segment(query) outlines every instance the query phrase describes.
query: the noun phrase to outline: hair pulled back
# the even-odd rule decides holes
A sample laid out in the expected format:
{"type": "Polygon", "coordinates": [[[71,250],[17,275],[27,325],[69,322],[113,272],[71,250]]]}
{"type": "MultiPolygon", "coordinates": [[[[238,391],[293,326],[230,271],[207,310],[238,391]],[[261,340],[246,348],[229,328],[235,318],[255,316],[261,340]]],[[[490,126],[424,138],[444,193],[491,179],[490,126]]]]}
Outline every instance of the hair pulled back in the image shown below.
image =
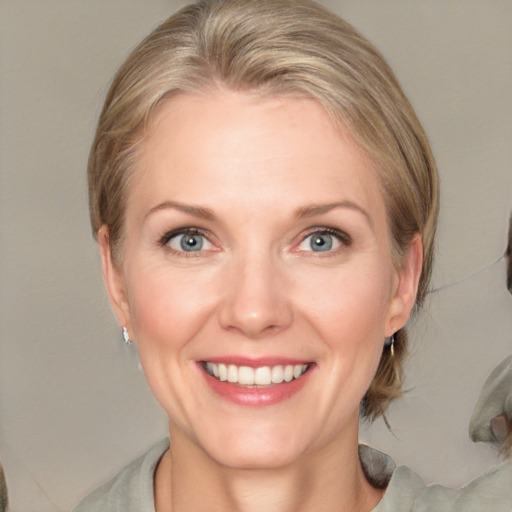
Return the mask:
{"type": "MultiPolygon", "coordinates": [[[[182,9],[165,21],[136,47],[114,77],[101,113],[88,164],[88,180],[91,223],[95,237],[102,224],[108,227],[113,260],[118,263],[122,260],[124,215],[130,179],[135,167],[137,153],[156,108],[163,100],[176,94],[225,88],[237,91],[250,91],[263,96],[290,95],[313,98],[321,104],[336,125],[347,129],[373,162],[386,203],[395,266],[399,267],[414,235],[422,235],[424,258],[416,304],[421,306],[427,292],[432,267],[434,239],[439,205],[439,188],[436,167],[426,135],[392,71],[380,53],[349,24],[326,9],[308,0],[203,0],[182,9]]],[[[395,334],[394,357],[384,350],[377,373],[361,405],[363,415],[372,420],[383,413],[390,401],[402,394],[403,374],[402,365],[407,349],[407,335],[405,327],[395,334]]]]}

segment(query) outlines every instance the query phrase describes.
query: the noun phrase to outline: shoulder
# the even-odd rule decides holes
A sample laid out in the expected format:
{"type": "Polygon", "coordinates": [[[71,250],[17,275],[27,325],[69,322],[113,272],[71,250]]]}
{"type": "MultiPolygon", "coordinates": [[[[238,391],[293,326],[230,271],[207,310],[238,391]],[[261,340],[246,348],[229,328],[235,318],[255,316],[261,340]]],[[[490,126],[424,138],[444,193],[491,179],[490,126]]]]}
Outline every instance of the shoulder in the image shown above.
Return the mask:
{"type": "Polygon", "coordinates": [[[374,508],[373,512],[425,512],[429,511],[444,512],[481,512],[485,511],[502,512],[512,512],[512,461],[507,461],[493,468],[460,489],[452,489],[438,485],[426,486],[420,477],[407,467],[401,466],[395,469],[381,502],[374,508]]]}
{"type": "Polygon", "coordinates": [[[427,487],[425,491],[417,500],[418,504],[414,511],[428,510],[433,504],[438,507],[434,510],[456,512],[479,512],[483,511],[512,512],[512,461],[506,461],[484,473],[479,477],[460,489],[455,490],[447,489],[439,485],[427,487]]]}
{"type": "Polygon", "coordinates": [[[159,461],[169,446],[169,440],[167,439],[156,444],[142,456],[131,463],[116,476],[83,499],[72,512],[154,512],[153,479],[155,469],[159,461]]]}

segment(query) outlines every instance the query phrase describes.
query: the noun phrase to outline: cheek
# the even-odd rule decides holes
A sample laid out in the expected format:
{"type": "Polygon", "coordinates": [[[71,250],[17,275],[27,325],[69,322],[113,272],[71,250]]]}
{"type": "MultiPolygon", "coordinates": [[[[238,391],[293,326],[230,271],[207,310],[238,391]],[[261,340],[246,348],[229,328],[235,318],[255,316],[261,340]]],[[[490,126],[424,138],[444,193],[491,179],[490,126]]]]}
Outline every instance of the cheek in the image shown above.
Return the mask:
{"type": "MultiPolygon", "coordinates": [[[[303,286],[310,292],[302,295],[302,309],[309,325],[314,327],[316,337],[322,340],[325,349],[321,358],[321,362],[327,370],[326,382],[331,389],[343,389],[345,406],[357,408],[360,401],[367,390],[376,372],[381,357],[384,340],[384,334],[391,289],[390,274],[379,269],[377,265],[371,266],[353,267],[348,271],[333,272],[328,279],[321,280],[327,285],[322,288],[312,286],[310,281],[303,286]]],[[[332,408],[333,414],[339,413],[341,417],[336,420],[340,422],[345,410],[327,402],[326,409],[332,408]]]]}
{"type": "Polygon", "coordinates": [[[187,370],[194,364],[192,354],[194,347],[193,341],[210,317],[211,303],[204,299],[212,296],[212,292],[197,287],[198,281],[168,268],[146,269],[139,267],[127,286],[133,332],[142,367],[148,384],[157,400],[171,418],[183,418],[191,398],[186,383],[187,370]]]}
{"type": "Polygon", "coordinates": [[[211,302],[207,299],[213,295],[208,290],[199,288],[197,279],[191,279],[176,272],[165,270],[158,272],[153,271],[141,272],[131,280],[128,290],[128,297],[133,328],[136,339],[142,345],[157,345],[171,349],[184,344],[194,336],[195,330],[201,325],[201,320],[211,308],[211,302]]]}
{"type": "Polygon", "coordinates": [[[347,345],[371,342],[377,338],[380,342],[383,337],[385,320],[391,294],[390,277],[384,272],[374,265],[374,269],[370,266],[366,266],[335,269],[329,272],[304,273],[300,284],[295,291],[295,295],[300,298],[300,308],[313,325],[325,333],[324,338],[336,343],[347,345]]]}

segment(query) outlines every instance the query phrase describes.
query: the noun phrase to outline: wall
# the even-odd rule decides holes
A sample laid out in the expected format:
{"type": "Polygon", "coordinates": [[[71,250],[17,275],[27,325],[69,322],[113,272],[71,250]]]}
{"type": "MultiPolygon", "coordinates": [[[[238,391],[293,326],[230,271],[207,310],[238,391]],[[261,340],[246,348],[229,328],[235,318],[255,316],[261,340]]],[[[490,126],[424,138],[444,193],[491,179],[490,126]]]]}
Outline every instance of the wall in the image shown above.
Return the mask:
{"type": "MultiPolygon", "coordinates": [[[[10,491],[12,512],[48,512],[68,510],[85,494],[166,433],[166,420],[147,389],[132,347],[125,347],[107,301],[99,271],[99,261],[88,223],[84,173],[88,150],[101,102],[112,74],[134,44],[179,4],[171,1],[104,0],[44,0],[2,0],[1,6],[0,131],[0,252],[0,451],[10,491]]],[[[492,0],[488,2],[401,0],[335,0],[322,2],[343,15],[376,44],[389,59],[429,133],[442,175],[442,207],[434,288],[429,307],[415,324],[413,354],[408,366],[408,394],[389,411],[392,434],[381,421],[362,431],[362,438],[419,471],[426,480],[458,486],[498,461],[492,448],[470,443],[466,431],[474,402],[487,374],[512,351],[512,296],[506,292],[504,254],[512,196],[512,4],[507,0],[492,0]]]]}

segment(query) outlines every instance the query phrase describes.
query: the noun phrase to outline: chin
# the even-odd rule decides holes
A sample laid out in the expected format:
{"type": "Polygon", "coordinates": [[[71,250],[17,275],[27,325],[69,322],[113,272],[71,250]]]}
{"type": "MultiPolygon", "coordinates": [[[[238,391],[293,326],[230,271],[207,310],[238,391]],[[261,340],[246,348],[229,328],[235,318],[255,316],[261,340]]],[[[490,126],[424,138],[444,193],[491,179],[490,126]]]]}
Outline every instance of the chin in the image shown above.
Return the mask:
{"type": "Polygon", "coordinates": [[[232,424],[223,428],[208,429],[199,435],[196,442],[204,452],[219,465],[235,469],[275,469],[289,465],[301,457],[306,450],[307,446],[306,440],[302,437],[297,437],[297,432],[289,428],[283,428],[270,422],[270,424],[254,424],[248,428],[246,423],[237,427],[232,424]]]}
{"type": "Polygon", "coordinates": [[[285,447],[272,443],[266,443],[254,442],[253,438],[247,442],[233,443],[229,445],[229,450],[220,450],[213,446],[209,453],[210,457],[219,465],[233,469],[244,469],[248,470],[269,469],[276,469],[288,466],[298,459],[298,453],[302,450],[289,446],[285,447]]]}

